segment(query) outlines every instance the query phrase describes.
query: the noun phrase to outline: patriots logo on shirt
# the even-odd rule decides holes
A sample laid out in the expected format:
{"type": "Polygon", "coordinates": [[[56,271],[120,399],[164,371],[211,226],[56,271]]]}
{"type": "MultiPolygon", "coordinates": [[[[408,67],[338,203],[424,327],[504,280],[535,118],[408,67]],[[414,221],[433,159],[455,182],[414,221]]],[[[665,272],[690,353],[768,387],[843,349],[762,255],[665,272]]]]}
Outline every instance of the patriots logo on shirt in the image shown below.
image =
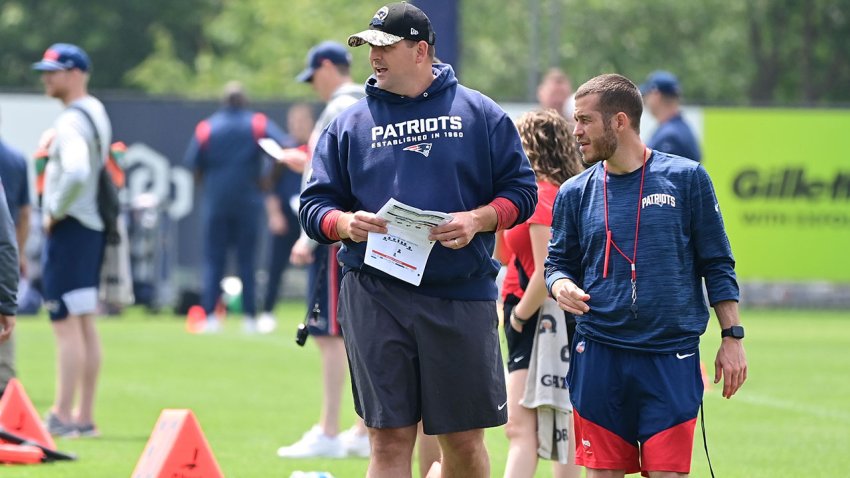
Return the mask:
{"type": "Polygon", "coordinates": [[[426,157],[428,157],[432,148],[432,143],[421,143],[413,145],[403,148],[404,151],[410,151],[419,153],[426,157]]]}

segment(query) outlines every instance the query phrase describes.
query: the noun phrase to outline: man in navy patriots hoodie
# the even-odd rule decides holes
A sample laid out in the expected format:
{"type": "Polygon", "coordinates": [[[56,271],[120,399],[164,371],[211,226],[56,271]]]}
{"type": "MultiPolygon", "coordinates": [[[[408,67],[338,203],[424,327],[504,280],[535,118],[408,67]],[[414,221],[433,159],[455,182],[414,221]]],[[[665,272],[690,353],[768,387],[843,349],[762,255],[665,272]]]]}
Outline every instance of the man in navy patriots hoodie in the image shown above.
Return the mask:
{"type": "Polygon", "coordinates": [[[426,434],[437,435],[442,447],[442,476],[484,477],[490,474],[483,429],[506,423],[506,391],[498,337],[495,281],[499,265],[491,258],[496,230],[510,227],[530,217],[536,204],[536,183],[512,120],[491,99],[458,84],[450,65],[433,64],[435,36],[428,17],[412,4],[394,3],[378,9],[367,30],[349,37],[349,46],[370,45],[370,61],[374,74],[366,81],[367,96],[339,115],[322,134],[314,153],[312,177],[301,197],[300,219],[307,235],[321,243],[344,242],[338,257],[345,270],[339,300],[339,314],[350,365],[356,410],[369,428],[372,449],[368,477],[402,477],[411,475],[411,457],[420,418],[426,434]],[[418,208],[451,213],[453,220],[430,230],[430,239],[436,241],[418,287],[396,279],[363,263],[368,233],[387,233],[386,222],[374,214],[391,198],[418,208]]]}
{"type": "Polygon", "coordinates": [[[703,295],[703,281],[721,327],[723,339],[715,360],[715,382],[724,377],[723,396],[729,399],[746,381],[747,367],[738,309],[739,292],[731,249],[711,180],[700,163],[647,148],[639,138],[642,97],[633,82],[619,75],[609,74],[590,79],[576,91],[574,133],[588,169],[563,184],[554,203],[552,234],[546,266],[546,285],[564,310],[577,316],[568,380],[574,411],[577,464],[587,467],[589,478],[614,478],[641,471],[654,478],[686,476],[690,470],[694,427],[703,392],[699,354],[699,336],[706,331],[709,314],[703,295]]]}

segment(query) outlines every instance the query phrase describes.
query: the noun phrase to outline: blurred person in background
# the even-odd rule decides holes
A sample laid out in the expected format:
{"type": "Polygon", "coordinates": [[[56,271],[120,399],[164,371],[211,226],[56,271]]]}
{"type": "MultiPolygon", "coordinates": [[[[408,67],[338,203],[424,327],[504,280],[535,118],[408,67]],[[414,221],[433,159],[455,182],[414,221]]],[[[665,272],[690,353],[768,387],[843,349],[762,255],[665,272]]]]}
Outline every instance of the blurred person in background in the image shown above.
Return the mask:
{"type": "MultiPolygon", "coordinates": [[[[319,422],[292,445],[280,447],[276,453],[283,458],[330,457],[337,458],[347,456],[369,457],[370,451],[369,441],[365,426],[360,418],[349,430],[340,432],[340,407],[348,366],[346,351],[337,314],[341,269],[337,258],[338,244],[320,245],[303,234],[293,247],[291,262],[297,265],[309,264],[307,304],[309,318],[307,326],[320,351],[321,357],[323,392],[319,422]],[[317,313],[311,312],[317,304],[317,313]]],[[[350,75],[351,55],[341,44],[325,40],[308,51],[306,68],[297,76],[297,80],[309,84],[326,105],[314,127],[308,147],[311,154],[321,133],[340,113],[365,96],[364,87],[352,82],[350,75]]],[[[312,170],[312,162],[308,162],[303,173],[303,185],[309,180],[312,170]]]]}
{"type": "MultiPolygon", "coordinates": [[[[20,269],[20,265],[15,237],[15,229],[11,212],[6,202],[6,194],[0,194],[0,346],[7,343],[12,336],[16,323],[17,293],[20,269]]],[[[6,383],[5,381],[0,388],[0,397],[5,389],[6,383]]],[[[5,187],[0,177],[0,191],[5,187]]]]}
{"type": "Polygon", "coordinates": [[[721,344],[715,357],[715,384],[723,377],[723,397],[731,398],[747,380],[747,365],[738,307],[739,289],[734,268],[735,262],[711,179],[700,163],[645,147],[639,135],[643,103],[637,86],[622,75],[608,74],[593,78],[577,89],[574,134],[588,169],[560,187],[553,209],[552,237],[545,266],[547,287],[562,309],[577,316],[567,379],[574,414],[577,464],[587,467],[587,478],[613,478],[639,472],[658,478],[686,476],[690,471],[695,426],[703,395],[699,342],[710,318],[708,303],[713,307],[721,329],[721,344]]]}
{"type": "Polygon", "coordinates": [[[87,87],[92,64],[86,52],[76,45],[57,43],[48,48],[39,62],[31,67],[39,72],[47,95],[60,100],[65,107],[54,123],[54,134],[48,150],[49,156],[45,167],[42,206],[43,227],[46,238],[43,257],[43,274],[44,302],[50,317],[57,345],[57,379],[55,400],[47,416],[46,427],[51,434],[62,437],[95,436],[99,434],[94,422],[95,395],[102,362],[102,346],[95,326],[101,263],[105,244],[104,224],[99,212],[97,198],[99,172],[104,165],[112,135],[110,120],[101,102],[88,93],[87,87]],[[74,410],[75,397],[78,401],[74,410]]]}
{"type": "Polygon", "coordinates": [[[287,132],[296,146],[284,150],[285,157],[273,166],[269,179],[271,184],[266,199],[266,208],[270,238],[268,278],[262,312],[258,319],[257,326],[259,333],[270,333],[277,327],[277,321],[273,314],[278,297],[283,276],[289,264],[292,247],[301,234],[301,230],[297,215],[297,203],[303,170],[309,158],[308,144],[315,122],[312,106],[300,102],[291,106],[287,113],[287,132]]]}
{"type": "Polygon", "coordinates": [[[572,122],[573,92],[572,85],[568,75],[562,70],[558,68],[550,68],[543,77],[537,89],[537,97],[540,108],[545,109],[553,109],[572,122]]]}
{"type": "Polygon", "coordinates": [[[291,141],[276,123],[264,114],[248,109],[248,99],[240,82],[232,81],[225,86],[222,109],[198,123],[185,153],[184,162],[194,172],[201,189],[203,260],[203,285],[201,303],[207,317],[205,332],[218,332],[222,318],[214,313],[221,294],[221,281],[224,276],[228,252],[235,249],[238,260],[238,274],[242,284],[243,332],[256,333],[256,294],[255,290],[256,242],[264,209],[263,176],[268,173],[269,164],[265,162],[266,157],[258,144],[259,138],[270,137],[283,146],[292,146],[291,141]]]}
{"type": "MultiPolygon", "coordinates": [[[[19,253],[18,257],[20,276],[23,280],[26,276],[26,257],[24,252],[29,231],[29,224],[31,208],[30,201],[27,161],[24,154],[5,143],[0,137],[0,177],[6,202],[15,227],[16,241],[19,253]]],[[[10,337],[7,341],[0,343],[0,395],[10,379],[16,376],[15,361],[14,338],[10,337]]]]}
{"type": "Polygon", "coordinates": [[[702,157],[700,148],[692,129],[684,120],[680,108],[682,92],[680,84],[676,76],[669,72],[663,71],[655,71],[650,74],[647,79],[640,87],[644,102],[648,110],[658,122],[658,126],[647,143],[647,147],[700,162],[702,157]]]}
{"type": "MultiPolygon", "coordinates": [[[[519,120],[517,126],[524,149],[537,178],[538,200],[534,214],[526,221],[506,231],[504,239],[512,252],[502,291],[505,318],[504,327],[508,351],[507,367],[509,372],[507,381],[508,421],[505,430],[510,442],[505,473],[506,478],[534,477],[538,461],[538,423],[536,410],[527,408],[520,403],[525,395],[534,338],[538,331],[539,311],[548,294],[544,277],[544,263],[551,234],[552,209],[560,184],[584,169],[569,124],[559,111],[552,108],[525,113],[519,120]]],[[[553,477],[564,478],[579,476],[580,468],[572,464],[553,463],[553,477]]],[[[575,326],[574,316],[564,313],[569,337],[575,326]]],[[[564,403],[563,408],[569,408],[569,403],[564,403]]]]}

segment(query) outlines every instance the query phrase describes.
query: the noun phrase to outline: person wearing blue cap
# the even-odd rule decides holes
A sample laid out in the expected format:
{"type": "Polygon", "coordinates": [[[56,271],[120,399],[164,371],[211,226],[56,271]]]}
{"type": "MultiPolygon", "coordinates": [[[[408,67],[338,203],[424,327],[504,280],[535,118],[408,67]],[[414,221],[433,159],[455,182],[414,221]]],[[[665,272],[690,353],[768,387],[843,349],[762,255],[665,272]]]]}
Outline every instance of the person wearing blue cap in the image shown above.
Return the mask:
{"type": "MultiPolygon", "coordinates": [[[[309,265],[307,303],[308,311],[318,304],[318,311],[308,321],[308,329],[320,350],[324,390],[319,423],[313,427],[292,445],[281,447],[276,454],[283,458],[369,456],[369,441],[362,420],[349,429],[339,433],[339,415],[347,365],[346,352],[337,315],[337,300],[342,273],[337,258],[338,244],[320,245],[303,233],[292,248],[291,262],[296,265],[309,265]]],[[[306,68],[295,78],[301,82],[309,83],[326,105],[314,127],[307,149],[312,152],[321,133],[339,114],[365,96],[364,88],[352,82],[350,75],[351,55],[342,44],[325,40],[312,48],[307,55],[306,68]]],[[[311,162],[307,161],[302,178],[302,188],[312,173],[311,162]]]]}
{"type": "Polygon", "coordinates": [[[43,258],[43,278],[44,296],[57,344],[57,379],[55,400],[46,419],[47,431],[56,436],[96,436],[98,432],[94,424],[95,395],[102,360],[101,345],[95,326],[100,268],[105,244],[104,227],[97,204],[98,177],[107,155],[112,135],[110,120],[102,103],[88,93],[87,86],[92,64],[86,52],[75,44],[57,43],[48,48],[40,61],[31,67],[39,72],[47,95],[60,100],[65,108],[54,123],[55,135],[48,149],[49,155],[45,171],[42,212],[46,239],[43,258]],[[77,408],[73,409],[77,397],[77,408]]]}
{"type": "Polygon", "coordinates": [[[228,250],[235,250],[238,258],[238,271],[242,284],[243,330],[247,333],[257,332],[255,280],[256,254],[256,240],[264,207],[264,194],[261,188],[263,178],[270,164],[264,162],[266,157],[257,141],[269,136],[283,146],[295,146],[278,125],[264,114],[248,109],[248,99],[240,82],[232,81],[225,86],[222,109],[197,124],[184,156],[184,163],[195,172],[196,180],[201,186],[201,205],[203,252],[203,285],[201,303],[207,317],[205,332],[212,333],[218,332],[222,318],[214,313],[221,294],[221,281],[224,276],[228,250]]]}
{"type": "Polygon", "coordinates": [[[685,122],[680,109],[680,103],[682,94],[680,84],[676,76],[669,72],[663,71],[656,71],[651,73],[640,88],[646,106],[649,111],[658,122],[658,126],[647,143],[649,148],[680,156],[700,162],[702,158],[698,142],[690,126],[685,122]]]}

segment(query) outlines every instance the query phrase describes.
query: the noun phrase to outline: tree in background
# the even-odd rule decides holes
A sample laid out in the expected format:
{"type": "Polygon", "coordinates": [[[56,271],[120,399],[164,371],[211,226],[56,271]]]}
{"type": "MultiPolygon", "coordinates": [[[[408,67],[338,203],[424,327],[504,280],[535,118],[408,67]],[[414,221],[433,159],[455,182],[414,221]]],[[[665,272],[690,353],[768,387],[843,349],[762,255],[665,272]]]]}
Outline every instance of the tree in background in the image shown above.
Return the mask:
{"type": "MultiPolygon", "coordinates": [[[[567,70],[576,84],[603,72],[619,72],[640,82],[651,70],[664,69],[675,72],[687,87],[687,103],[801,105],[850,104],[850,65],[843,50],[850,35],[850,0],[714,0],[688,1],[674,0],[589,2],[577,0],[460,0],[463,82],[501,101],[516,100],[532,101],[534,80],[551,65],[567,70]]],[[[0,0],[0,87],[33,87],[36,81],[28,67],[51,42],[67,41],[82,45],[92,56],[98,74],[93,77],[93,88],[141,90],[151,94],[211,98],[217,95],[220,85],[230,79],[239,78],[256,98],[299,99],[310,97],[310,91],[292,79],[304,65],[304,51],[325,38],[345,42],[348,34],[365,28],[364,21],[380,3],[339,0],[182,0],[178,1],[156,0],[0,0]]],[[[353,78],[364,79],[369,73],[367,51],[354,50],[353,78]]]]}
{"type": "Polygon", "coordinates": [[[90,87],[116,89],[138,88],[145,89],[145,85],[135,85],[125,77],[127,72],[152,55],[156,55],[163,44],[153,42],[157,32],[167,32],[174,59],[190,64],[206,42],[203,27],[211,16],[222,8],[220,0],[145,0],[0,0],[0,86],[34,87],[39,79],[30,69],[31,64],[40,58],[47,47],[55,42],[70,42],[84,47],[91,56],[97,74],[92,76],[90,87]]]}

